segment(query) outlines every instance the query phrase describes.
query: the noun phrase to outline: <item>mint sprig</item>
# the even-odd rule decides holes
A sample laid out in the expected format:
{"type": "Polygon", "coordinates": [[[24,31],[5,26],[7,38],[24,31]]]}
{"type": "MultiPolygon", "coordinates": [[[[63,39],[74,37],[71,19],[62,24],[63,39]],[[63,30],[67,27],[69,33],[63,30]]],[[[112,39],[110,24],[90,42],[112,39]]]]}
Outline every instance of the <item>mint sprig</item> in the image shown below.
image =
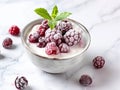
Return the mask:
{"type": "Polygon", "coordinates": [[[51,29],[52,29],[56,26],[57,22],[66,18],[70,15],[72,14],[68,12],[63,12],[59,14],[58,13],[58,7],[55,5],[53,8],[51,15],[50,15],[46,9],[42,8],[38,8],[34,10],[36,13],[45,19],[49,20],[48,21],[48,24],[51,29]]]}
{"type": "Polygon", "coordinates": [[[52,19],[47,10],[43,8],[38,8],[34,10],[36,11],[35,12],[39,15],[45,19],[52,20],[52,19]]]}
{"type": "Polygon", "coordinates": [[[53,8],[51,16],[54,18],[56,17],[58,13],[58,9],[56,5],[53,7],[53,8]]]}
{"type": "Polygon", "coordinates": [[[62,13],[61,13],[57,16],[56,16],[55,20],[57,21],[62,20],[66,18],[70,15],[72,14],[68,12],[64,12],[62,13]]]}

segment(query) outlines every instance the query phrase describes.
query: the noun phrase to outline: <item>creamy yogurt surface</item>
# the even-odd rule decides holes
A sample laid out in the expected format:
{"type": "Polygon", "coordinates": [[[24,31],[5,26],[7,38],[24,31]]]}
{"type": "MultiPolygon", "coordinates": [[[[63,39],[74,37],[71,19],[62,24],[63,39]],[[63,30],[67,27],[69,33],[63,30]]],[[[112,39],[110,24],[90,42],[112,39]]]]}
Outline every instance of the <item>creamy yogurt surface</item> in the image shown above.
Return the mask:
{"type": "Polygon", "coordinates": [[[78,27],[74,25],[73,24],[73,28],[76,30],[79,30],[82,34],[82,44],[84,45],[77,44],[79,45],[70,46],[70,52],[66,53],[60,53],[56,55],[47,55],[45,51],[45,48],[41,48],[37,47],[37,44],[36,46],[37,43],[30,43],[28,39],[30,34],[31,34],[37,31],[40,26],[40,24],[34,26],[33,27],[28,34],[27,37],[26,41],[31,50],[33,51],[38,55],[43,57],[52,58],[50,59],[54,58],[61,59],[65,59],[73,57],[79,54],[84,51],[86,45],[85,44],[86,40],[84,38],[84,33],[82,32],[82,28],[78,27]]]}

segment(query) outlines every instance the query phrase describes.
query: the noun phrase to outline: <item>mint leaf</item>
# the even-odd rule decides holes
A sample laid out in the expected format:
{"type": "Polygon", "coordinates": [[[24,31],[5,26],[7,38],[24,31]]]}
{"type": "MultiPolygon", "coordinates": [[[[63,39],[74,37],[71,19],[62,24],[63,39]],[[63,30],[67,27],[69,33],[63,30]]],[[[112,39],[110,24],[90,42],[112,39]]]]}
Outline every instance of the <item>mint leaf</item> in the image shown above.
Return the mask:
{"type": "Polygon", "coordinates": [[[42,8],[38,8],[34,10],[36,13],[45,19],[52,20],[51,16],[49,14],[46,9],[42,8]]]}
{"type": "Polygon", "coordinates": [[[56,16],[55,20],[57,21],[62,20],[66,18],[70,15],[72,14],[68,12],[64,12],[62,13],[61,13],[57,16],[56,16]]]}
{"type": "Polygon", "coordinates": [[[55,5],[52,11],[51,17],[52,16],[54,19],[56,17],[58,13],[58,9],[56,5],[55,5]]]}
{"type": "Polygon", "coordinates": [[[70,15],[72,14],[68,12],[59,13],[61,14],[58,15],[58,7],[55,5],[53,8],[51,15],[50,17],[50,15],[46,9],[42,8],[38,8],[34,10],[36,13],[45,19],[46,19],[48,20],[48,24],[51,29],[55,28],[56,25],[59,20],[62,20],[66,18],[70,15]]]}
{"type": "Polygon", "coordinates": [[[53,20],[49,20],[48,23],[49,27],[50,25],[51,30],[56,26],[57,22],[58,21],[53,20]]]}

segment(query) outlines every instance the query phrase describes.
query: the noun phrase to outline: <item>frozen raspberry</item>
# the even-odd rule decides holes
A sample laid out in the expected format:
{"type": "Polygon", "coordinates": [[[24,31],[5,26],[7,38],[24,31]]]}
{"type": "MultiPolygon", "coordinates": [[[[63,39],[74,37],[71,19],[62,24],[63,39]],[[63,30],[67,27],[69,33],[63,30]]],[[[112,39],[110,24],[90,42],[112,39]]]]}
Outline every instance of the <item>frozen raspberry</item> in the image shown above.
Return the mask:
{"type": "Polygon", "coordinates": [[[48,21],[49,20],[44,20],[43,19],[42,24],[46,30],[47,29],[49,28],[48,21]]]}
{"type": "Polygon", "coordinates": [[[97,69],[99,69],[103,67],[105,63],[105,61],[103,57],[102,56],[98,56],[94,58],[93,61],[93,66],[97,69]]]}
{"type": "Polygon", "coordinates": [[[59,49],[61,53],[68,53],[70,51],[70,47],[66,44],[65,43],[61,43],[59,46],[59,49]]]}
{"type": "Polygon", "coordinates": [[[55,42],[58,46],[61,42],[62,44],[62,36],[61,31],[54,29],[53,30],[49,29],[45,32],[45,36],[46,42],[55,42]]]}
{"type": "Polygon", "coordinates": [[[68,46],[72,46],[78,44],[80,42],[81,38],[81,33],[78,31],[71,29],[65,33],[64,38],[65,43],[69,44],[68,45],[68,46]]]}
{"type": "Polygon", "coordinates": [[[45,36],[45,31],[49,28],[48,23],[48,21],[47,20],[43,20],[43,21],[40,26],[38,31],[37,31],[40,35],[41,36],[45,36]]]}
{"type": "Polygon", "coordinates": [[[19,78],[18,76],[15,80],[15,86],[18,90],[22,90],[26,88],[28,84],[28,80],[24,77],[23,76],[19,78]]]}
{"type": "Polygon", "coordinates": [[[9,32],[11,35],[18,36],[20,32],[20,30],[18,26],[14,25],[10,27],[9,32]]]}
{"type": "Polygon", "coordinates": [[[38,33],[34,33],[29,35],[29,40],[28,38],[29,42],[33,43],[37,43],[40,36],[38,33]]]}
{"type": "Polygon", "coordinates": [[[62,36],[63,35],[69,30],[73,28],[72,23],[67,20],[63,20],[55,27],[62,32],[62,36]]]}
{"type": "Polygon", "coordinates": [[[37,46],[41,48],[42,48],[46,46],[45,37],[39,37],[37,46]]]}
{"type": "Polygon", "coordinates": [[[6,40],[5,38],[2,44],[4,48],[11,48],[12,47],[12,43],[13,43],[12,39],[7,37],[6,40]]]}
{"type": "Polygon", "coordinates": [[[91,84],[92,82],[92,78],[90,76],[86,75],[82,75],[80,78],[79,83],[84,86],[87,86],[91,84]]]}
{"type": "Polygon", "coordinates": [[[46,54],[51,55],[55,55],[59,53],[59,48],[57,47],[55,42],[50,42],[49,44],[48,42],[45,48],[45,50],[46,54]]]}

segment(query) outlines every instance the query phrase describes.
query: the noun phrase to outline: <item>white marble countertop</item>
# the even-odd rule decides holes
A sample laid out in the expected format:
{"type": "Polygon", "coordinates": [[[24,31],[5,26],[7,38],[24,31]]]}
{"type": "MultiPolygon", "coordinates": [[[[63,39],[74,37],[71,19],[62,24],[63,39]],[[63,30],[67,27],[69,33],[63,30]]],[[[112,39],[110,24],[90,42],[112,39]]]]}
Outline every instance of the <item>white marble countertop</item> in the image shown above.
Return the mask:
{"type": "Polygon", "coordinates": [[[68,0],[0,0],[0,52],[1,50],[0,59],[0,90],[16,90],[16,89],[14,85],[14,81],[17,76],[24,76],[28,79],[29,83],[29,87],[24,90],[120,90],[119,83],[120,85],[120,0],[76,0],[72,1],[68,0]],[[86,56],[82,67],[80,68],[78,67],[67,72],[62,74],[49,74],[42,71],[32,64],[27,56],[25,51],[22,45],[20,37],[15,37],[11,36],[8,32],[9,27],[14,24],[19,26],[22,32],[22,30],[26,24],[35,19],[39,18],[39,16],[35,14],[33,10],[38,7],[42,7],[46,8],[50,10],[55,4],[59,7],[60,11],[68,11],[73,13],[70,17],[78,21],[87,27],[91,35],[91,44],[87,52],[87,56],[86,56]],[[92,65],[91,64],[93,58],[99,55],[103,56],[106,60],[106,62],[105,67],[99,70],[94,69],[92,65]],[[85,73],[91,76],[93,80],[93,82],[91,86],[85,87],[81,86],[78,81],[80,77],[80,76],[85,73]],[[2,47],[2,42],[5,37],[11,37],[13,40],[15,48],[9,50],[2,47]]]}

